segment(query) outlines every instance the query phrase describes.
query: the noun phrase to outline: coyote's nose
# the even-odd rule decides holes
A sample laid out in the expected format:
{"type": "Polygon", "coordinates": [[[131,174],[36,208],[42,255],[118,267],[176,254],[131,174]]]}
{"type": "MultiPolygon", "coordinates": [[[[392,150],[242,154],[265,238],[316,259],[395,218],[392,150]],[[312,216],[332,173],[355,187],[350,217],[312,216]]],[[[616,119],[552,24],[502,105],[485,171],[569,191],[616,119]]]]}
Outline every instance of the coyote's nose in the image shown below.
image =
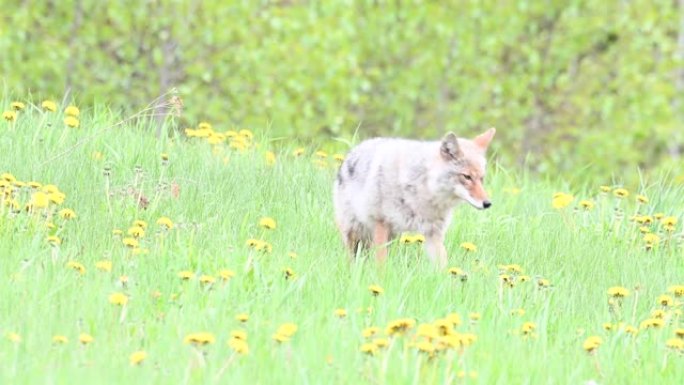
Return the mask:
{"type": "Polygon", "coordinates": [[[483,201],[483,203],[482,204],[484,209],[490,208],[489,207],[493,204],[489,201],[483,201]]]}

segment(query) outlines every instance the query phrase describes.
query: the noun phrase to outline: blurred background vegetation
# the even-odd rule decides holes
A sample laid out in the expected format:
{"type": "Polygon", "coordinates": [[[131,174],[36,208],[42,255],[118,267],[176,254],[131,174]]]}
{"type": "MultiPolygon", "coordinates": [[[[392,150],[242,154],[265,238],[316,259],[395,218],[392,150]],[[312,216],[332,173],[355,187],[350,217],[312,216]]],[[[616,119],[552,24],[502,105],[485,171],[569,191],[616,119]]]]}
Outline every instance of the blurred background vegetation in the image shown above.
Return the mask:
{"type": "Polygon", "coordinates": [[[323,142],[327,139],[392,135],[434,139],[449,129],[467,137],[494,125],[499,130],[494,145],[501,163],[510,167],[525,165],[543,174],[572,173],[608,177],[637,169],[682,171],[684,144],[684,0],[513,0],[509,1],[351,0],[324,1],[304,0],[167,0],[163,1],[35,0],[0,0],[2,19],[0,26],[1,75],[9,98],[72,98],[83,108],[99,101],[128,114],[173,90],[184,102],[182,113],[174,122],[181,129],[207,119],[219,130],[234,128],[268,129],[271,135],[323,142]]]}

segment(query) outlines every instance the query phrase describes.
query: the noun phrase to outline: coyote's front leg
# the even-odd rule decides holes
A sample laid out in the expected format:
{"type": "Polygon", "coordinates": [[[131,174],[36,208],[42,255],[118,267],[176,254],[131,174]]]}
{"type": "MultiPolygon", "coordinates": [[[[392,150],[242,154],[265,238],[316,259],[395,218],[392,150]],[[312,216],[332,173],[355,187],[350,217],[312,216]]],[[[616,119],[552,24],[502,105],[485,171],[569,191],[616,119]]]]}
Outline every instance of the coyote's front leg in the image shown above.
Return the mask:
{"type": "Polygon", "coordinates": [[[387,255],[387,244],[389,240],[389,235],[390,231],[388,226],[382,222],[377,222],[374,229],[373,242],[376,249],[376,258],[377,262],[382,263],[386,259],[387,255]]]}
{"type": "Polygon", "coordinates": [[[427,237],[426,239],[425,250],[433,263],[437,264],[441,268],[447,267],[447,253],[446,249],[444,245],[444,234],[435,234],[427,237]]]}

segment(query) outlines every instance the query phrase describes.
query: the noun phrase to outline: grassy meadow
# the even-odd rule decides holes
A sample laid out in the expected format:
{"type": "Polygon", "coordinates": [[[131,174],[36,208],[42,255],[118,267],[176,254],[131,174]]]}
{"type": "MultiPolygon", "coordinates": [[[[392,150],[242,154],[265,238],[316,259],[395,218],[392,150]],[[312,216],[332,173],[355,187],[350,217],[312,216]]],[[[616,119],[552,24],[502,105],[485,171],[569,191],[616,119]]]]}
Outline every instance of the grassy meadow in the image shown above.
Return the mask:
{"type": "Polygon", "coordinates": [[[464,205],[457,208],[447,239],[449,269],[434,268],[421,251],[419,236],[394,241],[387,264],[377,267],[372,258],[350,263],[334,224],[331,193],[335,172],[346,147],[302,146],[293,139],[270,137],[266,129],[200,124],[183,132],[168,132],[158,140],[147,120],[122,120],[103,106],[80,110],[47,104],[11,105],[12,100],[3,99],[0,141],[0,383],[7,384],[306,384],[585,384],[680,384],[684,375],[684,249],[682,231],[683,188],[665,177],[627,186],[606,174],[604,185],[576,185],[562,178],[542,180],[492,160],[486,186],[492,197],[493,209],[481,212],[464,205]]]}

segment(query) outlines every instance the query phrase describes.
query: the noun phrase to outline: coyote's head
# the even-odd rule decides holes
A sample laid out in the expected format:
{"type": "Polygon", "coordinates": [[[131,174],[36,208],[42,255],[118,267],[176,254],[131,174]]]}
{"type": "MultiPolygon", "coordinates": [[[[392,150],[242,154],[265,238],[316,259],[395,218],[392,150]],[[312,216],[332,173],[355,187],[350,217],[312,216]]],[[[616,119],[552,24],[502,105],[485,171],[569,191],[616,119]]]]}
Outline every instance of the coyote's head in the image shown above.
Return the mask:
{"type": "Polygon", "coordinates": [[[450,132],[442,139],[440,149],[440,162],[437,186],[441,193],[466,201],[478,209],[487,209],[492,205],[483,186],[486,162],[485,153],[496,131],[494,127],[490,129],[471,140],[465,139],[458,139],[455,134],[450,132]]]}

